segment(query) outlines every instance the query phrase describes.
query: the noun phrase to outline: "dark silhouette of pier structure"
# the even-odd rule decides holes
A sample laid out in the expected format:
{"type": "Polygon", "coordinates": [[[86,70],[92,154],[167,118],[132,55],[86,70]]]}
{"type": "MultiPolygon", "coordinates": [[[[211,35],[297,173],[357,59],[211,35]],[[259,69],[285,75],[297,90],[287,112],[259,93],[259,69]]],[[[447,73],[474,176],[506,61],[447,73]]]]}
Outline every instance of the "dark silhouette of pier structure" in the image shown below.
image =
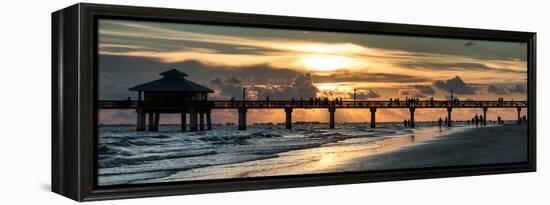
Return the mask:
{"type": "Polygon", "coordinates": [[[146,115],[149,115],[149,131],[157,131],[159,127],[159,118],[161,113],[181,113],[181,130],[186,132],[186,115],[189,114],[189,131],[205,130],[205,117],[206,119],[206,130],[212,129],[211,114],[212,109],[234,109],[238,111],[238,130],[246,130],[246,114],[248,109],[285,109],[285,128],[292,129],[292,113],[294,109],[327,109],[329,116],[329,128],[335,128],[335,113],[337,109],[368,109],[370,113],[370,124],[371,128],[376,128],[376,112],[380,109],[408,109],[410,114],[409,121],[410,127],[415,127],[415,110],[420,109],[446,109],[447,113],[446,126],[452,126],[452,110],[466,108],[479,108],[483,113],[483,124],[487,124],[487,112],[489,108],[517,108],[517,121],[522,122],[521,110],[528,107],[528,101],[506,101],[502,100],[488,101],[459,101],[455,99],[447,100],[437,100],[391,101],[367,101],[349,100],[345,101],[300,99],[282,100],[246,100],[243,89],[243,100],[207,100],[207,94],[214,91],[184,78],[188,75],[177,70],[172,70],[161,73],[164,78],[130,88],[131,91],[138,91],[138,100],[98,100],[98,109],[135,109],[137,113],[137,131],[144,131],[146,127],[146,115]],[[142,93],[145,97],[142,100],[142,93]]]}
{"type": "Polygon", "coordinates": [[[137,131],[146,131],[146,115],[149,119],[149,131],[158,131],[159,127],[160,113],[177,113],[181,114],[181,130],[186,132],[186,115],[189,114],[189,131],[205,130],[204,122],[206,117],[206,129],[211,130],[211,106],[206,106],[208,93],[213,93],[214,91],[208,88],[193,82],[186,79],[187,74],[177,70],[174,69],[160,73],[163,78],[133,87],[128,90],[138,92],[138,100],[134,101],[128,100],[124,102],[99,102],[99,108],[108,108],[112,106],[122,109],[135,109],[137,113],[137,131]]]}

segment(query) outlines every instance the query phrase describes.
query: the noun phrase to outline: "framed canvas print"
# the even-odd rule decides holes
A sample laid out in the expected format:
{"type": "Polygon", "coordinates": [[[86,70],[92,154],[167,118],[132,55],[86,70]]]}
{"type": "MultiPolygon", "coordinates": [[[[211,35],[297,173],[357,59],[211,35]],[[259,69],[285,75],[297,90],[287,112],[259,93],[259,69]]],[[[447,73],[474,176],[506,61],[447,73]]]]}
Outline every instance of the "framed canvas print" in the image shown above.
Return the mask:
{"type": "Polygon", "coordinates": [[[52,13],[52,190],[77,201],[322,185],[507,173],[535,171],[535,33],[291,17],[170,9],[88,4],[78,4],[52,13]]]}

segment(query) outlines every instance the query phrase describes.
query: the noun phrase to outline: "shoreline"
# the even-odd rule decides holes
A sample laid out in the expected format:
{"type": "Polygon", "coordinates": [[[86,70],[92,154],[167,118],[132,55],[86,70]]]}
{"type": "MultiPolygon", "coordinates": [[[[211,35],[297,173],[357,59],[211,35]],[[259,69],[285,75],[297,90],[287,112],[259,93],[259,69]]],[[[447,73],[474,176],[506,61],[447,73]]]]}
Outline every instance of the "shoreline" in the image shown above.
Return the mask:
{"type": "Polygon", "coordinates": [[[527,161],[527,125],[508,124],[506,125],[485,127],[479,128],[469,127],[448,129],[440,128],[437,134],[436,129],[427,130],[424,134],[420,129],[413,134],[406,134],[396,137],[392,137],[371,143],[342,147],[335,143],[315,148],[280,153],[278,157],[264,160],[259,160],[179,172],[170,176],[153,180],[138,181],[135,183],[143,183],[173,181],[185,181],[227,178],[238,178],[306,174],[340,172],[396,169],[428,167],[500,163],[527,161]]]}

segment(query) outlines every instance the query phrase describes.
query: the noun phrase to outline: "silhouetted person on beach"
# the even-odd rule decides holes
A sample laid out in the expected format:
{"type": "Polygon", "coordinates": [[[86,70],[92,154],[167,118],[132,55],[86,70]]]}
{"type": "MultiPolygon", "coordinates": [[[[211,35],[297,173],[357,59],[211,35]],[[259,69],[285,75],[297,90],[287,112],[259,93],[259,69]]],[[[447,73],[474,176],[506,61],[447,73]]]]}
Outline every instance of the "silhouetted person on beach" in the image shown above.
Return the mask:
{"type": "Polygon", "coordinates": [[[404,123],[404,127],[407,127],[407,120],[404,120],[403,123],[404,123]]]}
{"type": "Polygon", "coordinates": [[[475,125],[478,126],[479,122],[479,117],[476,113],[474,118],[475,120],[475,125]]]}
{"type": "Polygon", "coordinates": [[[443,123],[442,118],[439,118],[438,123],[438,124],[441,128],[442,125],[442,121],[443,123]]]}
{"type": "Polygon", "coordinates": [[[448,125],[448,120],[446,116],[445,119],[445,125],[448,125]]]}

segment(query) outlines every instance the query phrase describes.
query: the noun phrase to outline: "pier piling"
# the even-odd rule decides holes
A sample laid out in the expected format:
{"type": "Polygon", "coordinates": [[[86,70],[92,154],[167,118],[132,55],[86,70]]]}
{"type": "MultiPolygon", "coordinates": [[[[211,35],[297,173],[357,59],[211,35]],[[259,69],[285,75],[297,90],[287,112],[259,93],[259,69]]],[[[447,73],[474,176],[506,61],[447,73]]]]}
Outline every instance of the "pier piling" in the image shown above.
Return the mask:
{"type": "Polygon", "coordinates": [[[188,130],[193,131],[197,131],[198,129],[198,124],[197,126],[198,122],[197,124],[198,119],[196,118],[198,118],[197,113],[195,110],[191,110],[189,118],[190,124],[190,129],[188,130]]]}
{"type": "Polygon", "coordinates": [[[452,115],[452,109],[454,108],[450,107],[447,107],[448,116],[447,127],[451,127],[452,125],[452,117],[451,119],[452,115]]]}
{"type": "Polygon", "coordinates": [[[285,108],[285,116],[286,114],[285,123],[285,128],[287,129],[291,129],[292,127],[292,113],[293,109],[291,108],[285,108]]]}
{"type": "Polygon", "coordinates": [[[481,108],[483,109],[483,122],[482,122],[485,127],[487,124],[487,112],[488,108],[486,107],[481,108]]]}
{"type": "Polygon", "coordinates": [[[238,130],[246,130],[246,115],[247,109],[245,108],[239,108],[238,111],[238,130]]]}
{"type": "Polygon", "coordinates": [[[137,110],[137,131],[145,131],[146,129],[146,117],[144,112],[140,110],[137,110]]]}
{"type": "Polygon", "coordinates": [[[522,122],[521,115],[521,107],[517,107],[517,122],[518,124],[522,122]]]}
{"type": "Polygon", "coordinates": [[[376,109],[375,107],[371,107],[370,109],[371,117],[370,127],[373,128],[377,127],[376,126],[376,122],[375,117],[376,109]]]}
{"type": "Polygon", "coordinates": [[[200,112],[199,115],[199,129],[200,131],[204,131],[205,129],[205,114],[204,112],[200,112]]]}
{"type": "Polygon", "coordinates": [[[149,114],[148,112],[148,129],[149,131],[153,131],[154,129],[154,113],[150,112],[149,114]]]}
{"type": "Polygon", "coordinates": [[[416,108],[412,107],[410,109],[409,107],[410,113],[410,127],[415,127],[415,123],[414,116],[415,109],[416,108]]]}
{"type": "Polygon", "coordinates": [[[181,131],[184,132],[186,131],[186,125],[187,127],[186,122],[187,124],[186,119],[186,114],[187,113],[183,112],[181,114],[181,131]]]}
{"type": "Polygon", "coordinates": [[[207,130],[211,130],[212,128],[211,112],[209,109],[206,113],[207,129],[207,130]]]}
{"type": "Polygon", "coordinates": [[[333,107],[332,107],[328,109],[329,111],[329,129],[334,129],[335,127],[335,113],[336,109],[333,107]]]}

